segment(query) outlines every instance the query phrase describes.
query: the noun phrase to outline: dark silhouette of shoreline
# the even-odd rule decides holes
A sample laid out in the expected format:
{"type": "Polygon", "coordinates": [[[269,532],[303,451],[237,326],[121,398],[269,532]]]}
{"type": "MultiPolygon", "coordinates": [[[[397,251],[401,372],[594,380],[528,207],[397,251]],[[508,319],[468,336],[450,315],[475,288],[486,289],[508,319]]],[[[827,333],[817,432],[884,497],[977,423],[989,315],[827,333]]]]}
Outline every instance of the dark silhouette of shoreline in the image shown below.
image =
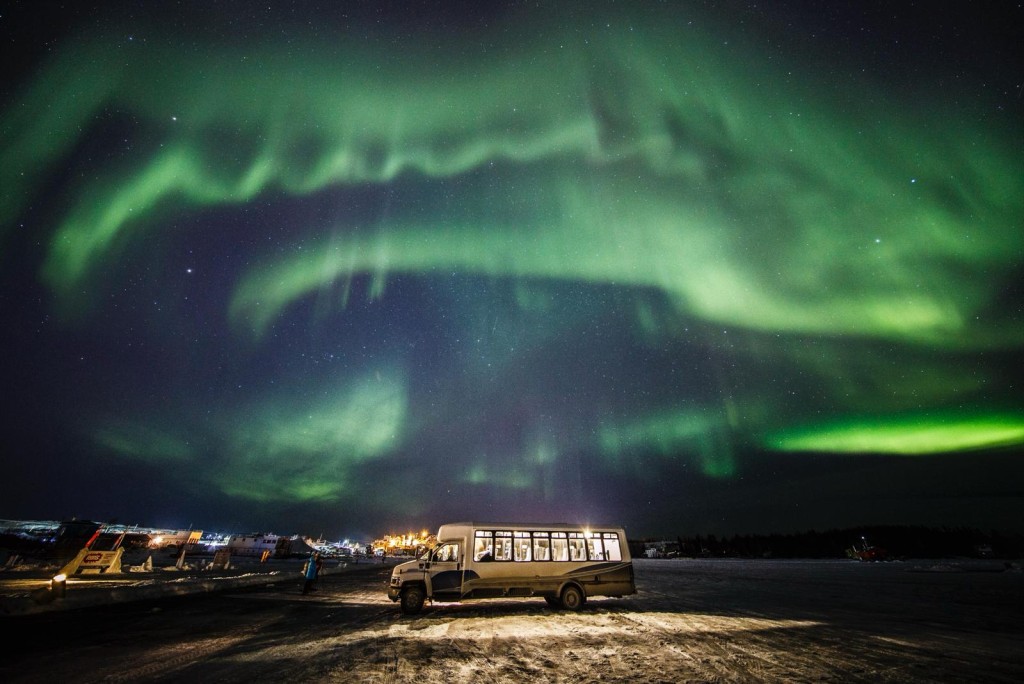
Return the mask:
{"type": "Polygon", "coordinates": [[[713,534],[706,535],[678,536],[674,539],[643,539],[630,541],[633,557],[648,555],[648,549],[655,549],[657,557],[715,558],[804,558],[810,559],[857,558],[864,560],[892,560],[904,558],[963,558],[1018,559],[1024,557],[1024,534],[1009,534],[996,531],[984,532],[974,528],[877,525],[818,531],[813,530],[787,534],[749,534],[717,537],[713,534]]]}

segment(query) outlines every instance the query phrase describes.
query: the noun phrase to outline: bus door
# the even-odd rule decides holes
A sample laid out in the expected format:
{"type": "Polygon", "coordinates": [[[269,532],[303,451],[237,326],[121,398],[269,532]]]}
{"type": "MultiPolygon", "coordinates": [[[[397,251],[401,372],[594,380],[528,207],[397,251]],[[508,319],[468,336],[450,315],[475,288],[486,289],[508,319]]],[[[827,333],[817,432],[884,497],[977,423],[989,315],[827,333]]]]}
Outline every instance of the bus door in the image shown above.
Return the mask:
{"type": "Polygon", "coordinates": [[[436,547],[430,554],[427,568],[428,572],[429,594],[432,599],[441,601],[450,600],[458,600],[462,597],[463,567],[462,559],[460,554],[461,546],[458,542],[445,542],[436,547]]]}

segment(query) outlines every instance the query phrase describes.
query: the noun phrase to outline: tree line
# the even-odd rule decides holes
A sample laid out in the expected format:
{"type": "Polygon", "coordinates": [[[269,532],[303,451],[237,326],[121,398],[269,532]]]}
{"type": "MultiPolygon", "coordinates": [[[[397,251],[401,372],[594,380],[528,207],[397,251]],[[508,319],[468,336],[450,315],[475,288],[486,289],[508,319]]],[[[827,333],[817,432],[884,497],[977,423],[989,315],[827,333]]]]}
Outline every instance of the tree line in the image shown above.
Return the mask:
{"type": "Polygon", "coordinates": [[[713,534],[704,535],[678,536],[674,539],[648,539],[630,540],[631,554],[635,557],[649,556],[648,549],[655,549],[656,557],[721,558],[810,558],[814,559],[870,557],[874,560],[909,558],[951,558],[958,557],[1015,559],[1024,557],[1024,534],[1017,533],[985,532],[974,528],[958,527],[891,526],[870,526],[781,534],[749,534],[718,537],[713,534]]]}

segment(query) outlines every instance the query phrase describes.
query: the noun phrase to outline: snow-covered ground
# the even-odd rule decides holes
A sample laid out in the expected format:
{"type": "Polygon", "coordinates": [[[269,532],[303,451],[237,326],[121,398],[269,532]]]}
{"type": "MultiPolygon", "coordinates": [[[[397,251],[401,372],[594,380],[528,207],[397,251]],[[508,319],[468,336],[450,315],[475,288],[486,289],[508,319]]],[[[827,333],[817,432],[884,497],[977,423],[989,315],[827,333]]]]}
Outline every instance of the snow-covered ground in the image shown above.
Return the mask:
{"type": "Polygon", "coordinates": [[[1024,575],[1018,565],[990,562],[938,560],[905,562],[692,560],[635,560],[638,594],[620,599],[592,599],[577,613],[551,609],[540,599],[496,600],[427,606],[420,616],[406,617],[384,595],[390,566],[369,566],[325,576],[317,593],[301,596],[298,577],[255,591],[221,594],[136,613],[58,614],[11,618],[27,645],[0,664],[0,680],[34,682],[74,679],[78,681],[256,681],[267,676],[290,681],[413,682],[432,684],[456,682],[807,682],[1024,682],[1024,575]],[[50,647],[41,643],[54,631],[76,636],[61,647],[61,658],[43,658],[50,647]]]}
{"type": "Polygon", "coordinates": [[[396,679],[440,684],[446,681],[632,681],[659,682],[748,681],[769,682],[820,681],[1024,681],[1024,577],[1016,566],[968,561],[928,561],[876,564],[835,561],[636,560],[638,595],[621,599],[590,600],[582,613],[550,612],[534,602],[479,603],[436,607],[415,620],[392,620],[386,629],[375,624],[339,637],[343,643],[374,643],[385,647],[396,679]]]}

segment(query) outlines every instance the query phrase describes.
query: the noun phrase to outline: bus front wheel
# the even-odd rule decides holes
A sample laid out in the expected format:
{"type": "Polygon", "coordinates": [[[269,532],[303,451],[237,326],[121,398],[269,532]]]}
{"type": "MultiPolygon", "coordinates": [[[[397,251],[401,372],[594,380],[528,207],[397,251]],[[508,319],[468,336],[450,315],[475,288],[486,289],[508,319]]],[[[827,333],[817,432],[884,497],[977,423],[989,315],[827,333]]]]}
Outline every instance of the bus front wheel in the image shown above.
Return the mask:
{"type": "Polygon", "coordinates": [[[568,610],[575,611],[580,609],[583,604],[585,599],[581,590],[575,586],[568,586],[563,591],[561,597],[561,605],[568,610]]]}
{"type": "Polygon", "coordinates": [[[418,587],[408,587],[401,593],[401,609],[404,614],[409,615],[414,615],[419,613],[422,609],[424,602],[424,591],[418,587]]]}

